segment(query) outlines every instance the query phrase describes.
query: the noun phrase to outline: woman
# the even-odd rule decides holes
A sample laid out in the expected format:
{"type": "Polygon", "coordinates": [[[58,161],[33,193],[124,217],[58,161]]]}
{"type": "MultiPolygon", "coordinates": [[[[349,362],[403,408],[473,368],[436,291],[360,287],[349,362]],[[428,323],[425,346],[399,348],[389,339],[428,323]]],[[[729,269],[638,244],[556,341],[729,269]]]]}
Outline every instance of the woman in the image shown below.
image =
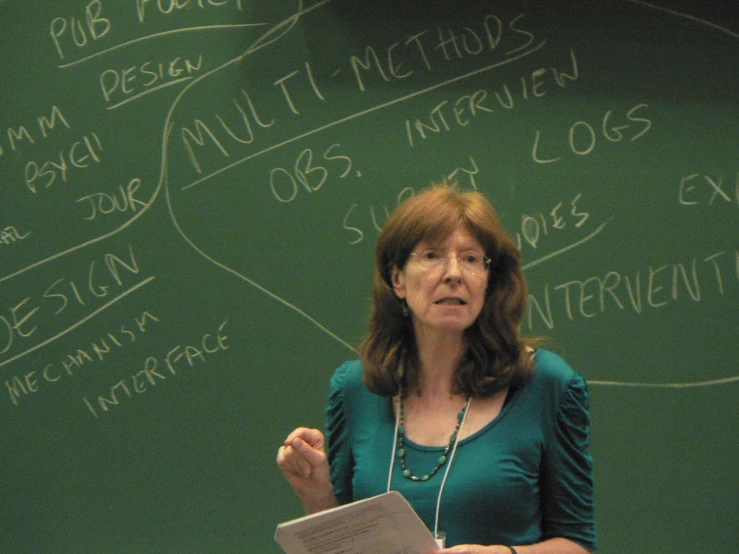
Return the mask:
{"type": "Polygon", "coordinates": [[[524,312],[527,290],[517,248],[503,228],[491,204],[478,192],[459,193],[452,187],[431,187],[410,199],[393,211],[377,243],[373,306],[368,334],[359,348],[360,360],[343,364],[331,379],[326,446],[319,430],[298,428],[288,436],[277,457],[278,465],[310,514],[394,489],[402,493],[433,533],[446,535],[446,553],[469,554],[581,554],[595,550],[592,462],[589,452],[588,390],[585,381],[558,356],[545,350],[534,351],[517,333],[524,312]]]}

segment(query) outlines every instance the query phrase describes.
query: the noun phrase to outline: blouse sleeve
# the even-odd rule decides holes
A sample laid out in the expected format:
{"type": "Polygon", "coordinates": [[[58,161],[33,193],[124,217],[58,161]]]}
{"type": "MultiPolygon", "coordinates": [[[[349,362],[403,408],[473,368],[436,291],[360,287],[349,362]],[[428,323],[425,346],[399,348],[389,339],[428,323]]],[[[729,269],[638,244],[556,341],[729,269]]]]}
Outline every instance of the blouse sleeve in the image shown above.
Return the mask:
{"type": "Polygon", "coordinates": [[[551,444],[546,448],[542,477],[542,504],[544,520],[544,531],[546,538],[561,537],[574,541],[592,552],[597,550],[594,521],[593,461],[590,452],[590,442],[589,392],[586,381],[579,374],[574,374],[571,379],[558,408],[551,444]]]}
{"type": "Polygon", "coordinates": [[[334,489],[334,493],[340,505],[352,501],[352,458],[351,449],[349,444],[345,398],[345,384],[348,367],[345,363],[336,370],[330,382],[330,391],[327,410],[327,455],[331,470],[331,479],[334,489]]]}

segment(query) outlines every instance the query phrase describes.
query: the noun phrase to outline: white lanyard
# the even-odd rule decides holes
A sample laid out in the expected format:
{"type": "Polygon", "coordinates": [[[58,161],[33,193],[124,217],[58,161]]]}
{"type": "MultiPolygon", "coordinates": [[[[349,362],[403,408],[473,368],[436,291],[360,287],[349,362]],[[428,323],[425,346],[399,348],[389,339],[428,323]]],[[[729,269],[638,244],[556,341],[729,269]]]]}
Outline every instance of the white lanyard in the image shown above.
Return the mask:
{"type": "MultiPolygon", "coordinates": [[[[438,540],[439,536],[438,525],[439,521],[440,507],[443,492],[452,464],[457,447],[471,402],[471,398],[464,410],[462,419],[451,452],[440,488],[436,505],[434,531],[434,538],[438,540]]],[[[395,412],[395,426],[388,479],[387,488],[387,492],[391,492],[392,478],[396,454],[400,415],[400,401],[398,401],[395,412]]]]}

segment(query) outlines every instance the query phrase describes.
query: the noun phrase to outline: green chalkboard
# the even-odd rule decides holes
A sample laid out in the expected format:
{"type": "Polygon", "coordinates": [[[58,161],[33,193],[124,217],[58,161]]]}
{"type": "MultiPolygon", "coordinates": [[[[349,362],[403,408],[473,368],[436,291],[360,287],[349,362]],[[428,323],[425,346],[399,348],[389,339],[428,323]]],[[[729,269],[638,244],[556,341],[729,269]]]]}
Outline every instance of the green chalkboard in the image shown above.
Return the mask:
{"type": "Polygon", "coordinates": [[[374,242],[391,208],[431,182],[447,182],[488,194],[521,247],[531,294],[523,332],[546,337],[591,383],[600,552],[732,553],[738,539],[739,386],[739,21],[735,7],[718,2],[521,0],[506,2],[307,0],[63,0],[51,2],[0,1],[0,498],[0,551],[13,553],[152,552],[276,553],[275,524],[300,515],[300,507],[274,463],[277,446],[296,425],[322,426],[329,376],[344,359],[353,358],[368,315],[374,242]]]}

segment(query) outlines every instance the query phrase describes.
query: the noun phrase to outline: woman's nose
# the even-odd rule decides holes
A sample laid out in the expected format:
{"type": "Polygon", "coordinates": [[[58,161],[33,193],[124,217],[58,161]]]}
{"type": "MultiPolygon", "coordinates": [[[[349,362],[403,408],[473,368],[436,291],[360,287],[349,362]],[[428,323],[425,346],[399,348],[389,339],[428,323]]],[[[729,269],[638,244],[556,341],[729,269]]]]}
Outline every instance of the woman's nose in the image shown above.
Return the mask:
{"type": "Polygon", "coordinates": [[[453,255],[449,255],[445,260],[443,265],[444,277],[445,281],[450,280],[454,280],[458,281],[461,280],[462,272],[458,257],[453,255]]]}

